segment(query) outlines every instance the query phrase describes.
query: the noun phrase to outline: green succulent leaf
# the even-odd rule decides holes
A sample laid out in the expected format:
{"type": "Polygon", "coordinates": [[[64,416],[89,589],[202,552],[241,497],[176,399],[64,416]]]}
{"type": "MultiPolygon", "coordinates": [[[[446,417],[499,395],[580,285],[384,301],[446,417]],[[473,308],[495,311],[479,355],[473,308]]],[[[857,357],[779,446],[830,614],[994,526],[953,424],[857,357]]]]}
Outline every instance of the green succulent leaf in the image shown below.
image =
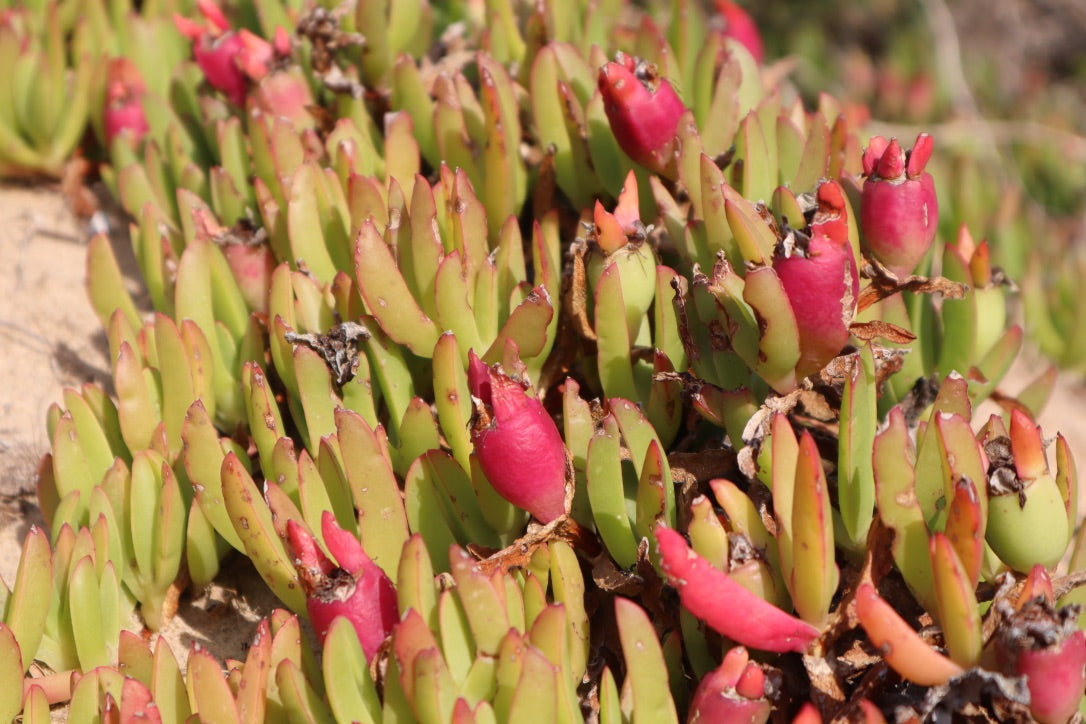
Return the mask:
{"type": "Polygon", "coordinates": [[[225,456],[222,466],[222,487],[226,509],[247,555],[251,558],[261,576],[281,601],[294,611],[303,611],[305,606],[305,597],[294,569],[291,557],[284,548],[274,528],[271,512],[261,496],[252,479],[232,451],[225,456]]]}
{"type": "Polygon", "coordinates": [[[668,675],[661,647],[650,619],[642,608],[628,599],[615,598],[615,611],[629,685],[633,700],[633,722],[678,722],[678,717],[668,686],[668,675]]]}

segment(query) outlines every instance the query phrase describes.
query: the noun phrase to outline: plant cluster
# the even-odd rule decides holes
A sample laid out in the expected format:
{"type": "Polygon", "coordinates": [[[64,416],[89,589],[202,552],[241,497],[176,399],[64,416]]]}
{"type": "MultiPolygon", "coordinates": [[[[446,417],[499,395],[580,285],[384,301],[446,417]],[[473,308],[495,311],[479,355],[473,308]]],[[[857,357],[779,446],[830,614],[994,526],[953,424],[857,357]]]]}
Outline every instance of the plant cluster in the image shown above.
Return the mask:
{"type": "MultiPolygon", "coordinates": [[[[1057,436],[1052,467],[1034,417],[1052,384],[1048,372],[987,420],[974,420],[976,405],[992,396],[1022,346],[1022,328],[1008,324],[1006,279],[964,224],[943,239],[934,175],[938,138],[865,138],[832,96],[810,110],[763,60],[757,29],[735,3],[546,0],[540,3],[384,1],[329,5],[267,0],[171,6],[69,1],[53,7],[46,30],[15,12],[0,18],[18,63],[42,64],[36,39],[44,32],[57,79],[99,68],[85,83],[102,178],[131,218],[130,239],[153,310],[143,314],[126,291],[109,239],[97,235],[88,246],[88,294],[109,338],[113,390],[88,383],[51,409],[37,495],[49,529],[29,532],[15,585],[0,588],[0,719],[43,720],[62,701],[75,721],[666,721],[866,720],[954,715],[1067,722],[1083,701],[1086,640],[1077,621],[1086,543],[1075,537],[1078,480],[1066,441],[1057,436]],[[284,606],[257,627],[245,661],[220,661],[194,648],[183,676],[169,647],[123,630],[135,609],[151,632],[167,626],[185,589],[210,584],[226,555],[245,555],[284,606]],[[318,640],[304,638],[299,618],[309,618],[318,640]],[[1071,548],[1071,575],[1053,574],[1071,548]]],[[[21,110],[16,128],[31,154],[0,142],[5,172],[50,173],[72,145],[21,110]]],[[[50,81],[32,96],[63,93],[50,81]]]]}

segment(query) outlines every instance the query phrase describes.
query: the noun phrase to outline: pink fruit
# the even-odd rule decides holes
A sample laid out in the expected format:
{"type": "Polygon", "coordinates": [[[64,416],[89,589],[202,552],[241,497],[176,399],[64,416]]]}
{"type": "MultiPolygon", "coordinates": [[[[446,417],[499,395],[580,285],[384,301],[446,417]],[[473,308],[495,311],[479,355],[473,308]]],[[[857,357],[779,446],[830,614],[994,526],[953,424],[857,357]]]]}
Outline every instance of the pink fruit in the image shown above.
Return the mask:
{"type": "Polygon", "coordinates": [[[921,132],[910,152],[905,153],[895,138],[889,141],[881,137],[873,137],[863,156],[863,168],[866,176],[861,199],[861,223],[866,249],[899,277],[911,274],[932,245],[938,224],[938,205],[933,178],[924,170],[932,151],[932,137],[921,132]]]}
{"type": "Polygon", "coordinates": [[[472,350],[469,354],[468,378],[472,395],[476,400],[476,420],[471,433],[475,454],[486,477],[497,492],[508,501],[529,512],[543,523],[548,523],[565,514],[566,450],[556,425],[539,400],[527,394],[524,386],[497,368],[486,366],[472,350]]]}
{"type": "Polygon", "coordinates": [[[294,520],[288,522],[287,533],[295,564],[307,597],[307,610],[322,645],[333,620],[340,616],[346,617],[354,627],[367,659],[371,660],[398,620],[396,593],[391,580],[366,554],[358,540],[338,526],[332,513],[325,511],[322,517],[322,532],[326,546],[338,562],[338,567],[324,554],[311,534],[294,520]]]}
{"type": "Polygon", "coordinates": [[[606,64],[599,70],[598,85],[612,130],[619,145],[634,161],[657,173],[673,179],[676,174],[676,161],[674,155],[676,129],[686,108],[670,83],[657,75],[656,66],[618,52],[615,61],[606,64]]]}
{"type": "Polygon", "coordinates": [[[797,379],[816,373],[838,354],[848,341],[850,325],[856,310],[859,282],[848,237],[847,209],[842,190],[835,181],[824,181],[817,189],[818,207],[811,225],[810,240],[797,239],[796,243],[774,257],[773,266],[789,299],[798,327],[801,355],[796,370],[797,379]]]}

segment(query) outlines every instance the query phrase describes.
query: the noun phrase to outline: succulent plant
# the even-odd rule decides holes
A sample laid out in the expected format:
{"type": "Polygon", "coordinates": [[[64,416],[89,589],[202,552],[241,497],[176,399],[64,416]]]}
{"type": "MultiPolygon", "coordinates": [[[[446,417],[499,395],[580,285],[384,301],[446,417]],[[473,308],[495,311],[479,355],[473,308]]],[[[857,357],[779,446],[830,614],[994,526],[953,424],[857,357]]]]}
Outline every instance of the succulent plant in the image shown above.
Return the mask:
{"type": "Polygon", "coordinates": [[[735,5],[540,2],[516,12],[510,4],[400,0],[305,10],[273,2],[221,7],[204,0],[170,18],[154,7],[92,3],[89,28],[71,42],[109,63],[91,105],[107,159],[101,173],[131,218],[132,245],[154,312],[136,306],[104,236],[88,245],[88,293],[109,339],[113,397],[97,384],[68,391],[47,416],[51,451],[42,462],[38,497],[51,534],[31,529],[15,586],[0,588],[0,714],[35,719],[63,700],[72,718],[372,721],[691,721],[846,718],[875,722],[973,708],[1063,722],[1081,702],[1084,646],[1072,602],[1086,544],[1078,540],[1069,578],[1047,577],[1071,543],[1078,505],[1075,465],[1061,436],[1050,468],[1034,418],[1047,376],[1015,400],[997,388],[1022,343],[1022,328],[1007,325],[1008,285],[964,225],[953,240],[937,236],[931,136],[922,133],[910,154],[876,136],[865,152],[840,103],[826,95],[810,111],[762,72],[759,35],[735,5]],[[244,663],[193,648],[184,674],[160,638],[153,651],[125,626],[134,609],[151,630],[166,627],[187,584],[207,585],[231,551],[246,557],[284,606],[258,625],[244,663]],[[146,46],[163,32],[163,52],[185,59],[170,74],[155,66],[146,46]],[[974,432],[976,404],[990,396],[1010,409],[974,432]],[[929,253],[943,277],[912,274],[929,253]],[[320,664],[298,617],[314,624],[320,664]]]}

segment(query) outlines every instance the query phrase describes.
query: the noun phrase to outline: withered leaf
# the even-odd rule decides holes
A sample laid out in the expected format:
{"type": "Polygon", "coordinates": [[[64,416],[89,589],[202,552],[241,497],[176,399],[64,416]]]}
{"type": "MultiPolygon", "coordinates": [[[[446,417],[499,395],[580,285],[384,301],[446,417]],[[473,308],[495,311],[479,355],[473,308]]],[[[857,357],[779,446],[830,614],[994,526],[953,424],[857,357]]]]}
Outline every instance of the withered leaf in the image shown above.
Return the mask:
{"type": "Polygon", "coordinates": [[[857,322],[850,325],[849,330],[851,334],[864,341],[871,341],[875,339],[882,338],[896,344],[906,344],[916,339],[915,335],[909,331],[897,325],[879,320],[874,320],[866,322],[857,322]]]}
{"type": "Polygon", "coordinates": [[[941,277],[925,277],[917,275],[911,275],[899,280],[895,275],[875,260],[866,258],[861,270],[862,277],[870,279],[871,283],[860,293],[857,306],[860,312],[876,302],[903,291],[931,294],[938,293],[953,300],[963,298],[968,289],[967,285],[941,277]]]}

